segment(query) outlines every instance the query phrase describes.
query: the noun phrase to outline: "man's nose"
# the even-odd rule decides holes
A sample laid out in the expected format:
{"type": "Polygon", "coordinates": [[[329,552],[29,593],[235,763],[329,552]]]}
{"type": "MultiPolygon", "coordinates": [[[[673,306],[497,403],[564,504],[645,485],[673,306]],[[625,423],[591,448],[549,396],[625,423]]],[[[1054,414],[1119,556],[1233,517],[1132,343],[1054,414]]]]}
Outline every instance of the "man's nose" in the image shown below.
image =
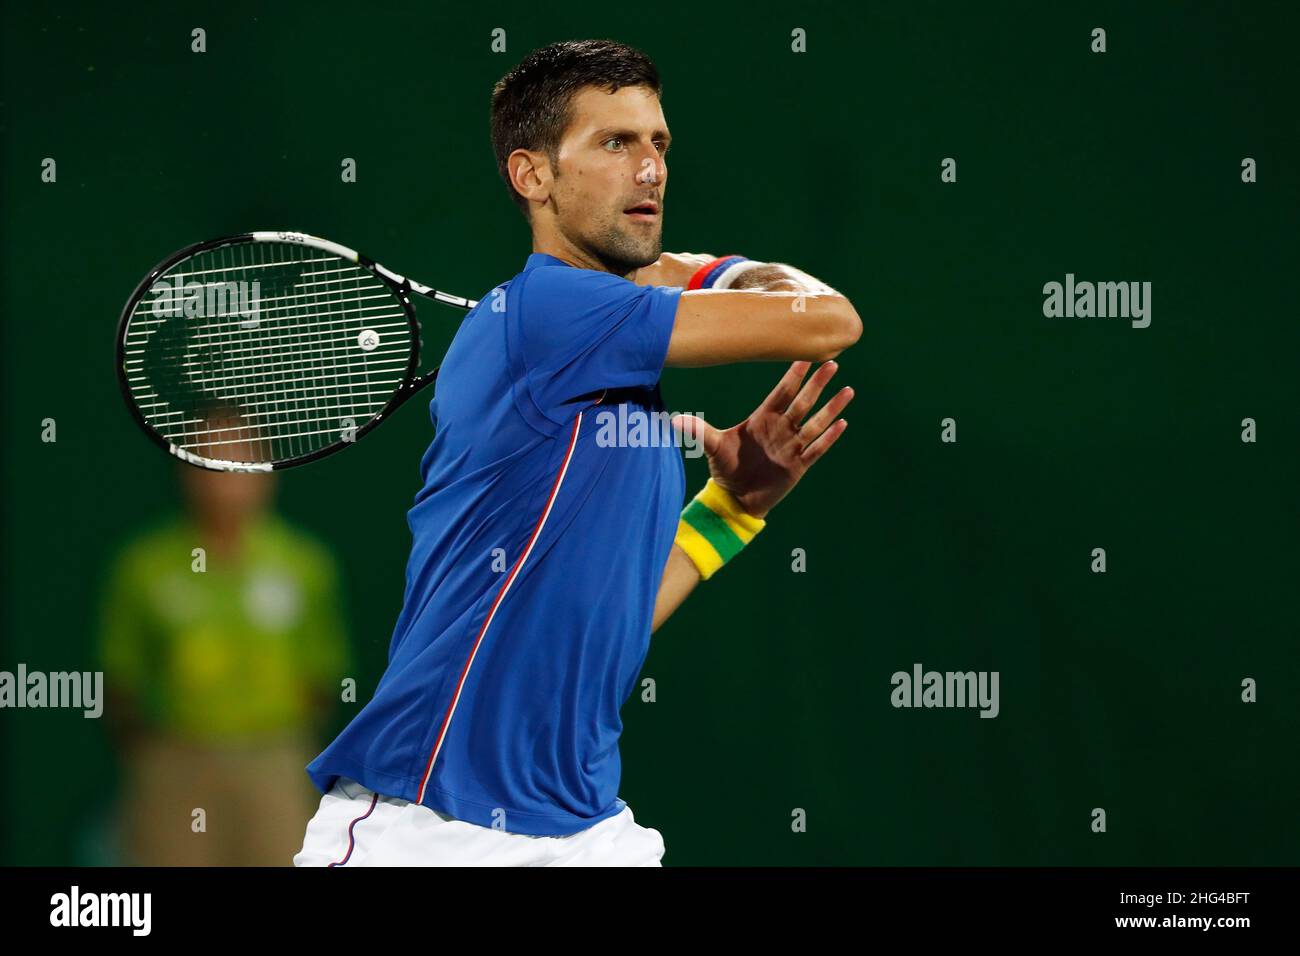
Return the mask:
{"type": "Polygon", "coordinates": [[[653,156],[645,156],[641,161],[636,178],[638,185],[653,185],[661,183],[666,176],[666,164],[656,148],[653,156]]]}

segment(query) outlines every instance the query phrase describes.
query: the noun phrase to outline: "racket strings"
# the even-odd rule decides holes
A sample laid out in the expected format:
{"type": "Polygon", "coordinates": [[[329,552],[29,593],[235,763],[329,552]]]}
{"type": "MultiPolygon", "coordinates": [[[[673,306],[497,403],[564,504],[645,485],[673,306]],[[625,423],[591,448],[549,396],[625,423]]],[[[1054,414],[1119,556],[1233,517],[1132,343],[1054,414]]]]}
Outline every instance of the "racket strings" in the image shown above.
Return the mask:
{"type": "Polygon", "coordinates": [[[126,380],[142,416],[168,442],[197,455],[231,461],[283,461],[304,456],[345,439],[350,428],[359,428],[383,410],[406,375],[414,343],[411,324],[401,301],[369,271],[323,251],[273,243],[240,242],[200,252],[160,277],[133,311],[124,342],[126,380]],[[199,314],[184,316],[185,305],[199,314]]]}

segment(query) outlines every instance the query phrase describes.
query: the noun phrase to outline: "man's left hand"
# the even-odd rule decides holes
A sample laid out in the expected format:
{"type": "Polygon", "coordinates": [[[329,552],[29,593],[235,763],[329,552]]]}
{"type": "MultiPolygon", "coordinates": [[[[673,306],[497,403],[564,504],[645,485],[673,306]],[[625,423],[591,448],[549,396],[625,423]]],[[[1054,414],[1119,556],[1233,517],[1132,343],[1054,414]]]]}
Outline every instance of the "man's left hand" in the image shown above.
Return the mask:
{"type": "Polygon", "coordinates": [[[852,387],[844,386],[816,413],[804,420],[839,367],[835,361],[824,362],[806,383],[799,387],[812,364],[807,361],[794,362],[774,389],[747,419],[725,430],[718,430],[697,416],[679,414],[671,421],[683,434],[703,443],[712,479],[730,493],[747,513],[761,519],[798,483],[809,468],[830,449],[847,427],[847,421],[837,417],[854,397],[852,387]]]}

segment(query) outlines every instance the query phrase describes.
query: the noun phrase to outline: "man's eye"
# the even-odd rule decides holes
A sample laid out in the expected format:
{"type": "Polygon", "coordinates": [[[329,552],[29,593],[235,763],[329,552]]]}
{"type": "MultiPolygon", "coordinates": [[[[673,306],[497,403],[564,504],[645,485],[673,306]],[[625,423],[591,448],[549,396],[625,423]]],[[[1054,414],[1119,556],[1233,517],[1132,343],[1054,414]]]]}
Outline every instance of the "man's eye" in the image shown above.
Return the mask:
{"type": "Polygon", "coordinates": [[[622,141],[621,137],[613,137],[606,141],[606,146],[610,143],[621,143],[622,141]]]}

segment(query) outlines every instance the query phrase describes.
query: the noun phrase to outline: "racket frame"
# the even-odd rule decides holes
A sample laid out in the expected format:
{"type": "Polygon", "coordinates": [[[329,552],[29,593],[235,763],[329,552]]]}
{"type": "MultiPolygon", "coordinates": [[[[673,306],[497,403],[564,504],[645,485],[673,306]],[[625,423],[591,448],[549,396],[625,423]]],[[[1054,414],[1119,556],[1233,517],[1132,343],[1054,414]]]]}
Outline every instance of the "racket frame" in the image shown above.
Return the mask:
{"type": "Polygon", "coordinates": [[[439,368],[417,376],[422,346],[421,328],[409,295],[413,291],[433,300],[469,310],[477,306],[477,302],[437,290],[397,274],[352,249],[312,235],[296,232],[259,231],[238,234],[191,244],[169,256],[153,268],[136,287],[123,308],[116,335],[115,364],[119,388],[135,422],[153,442],[169,454],[186,463],[209,470],[224,472],[267,473],[303,465],[335,453],[353,444],[383,421],[410,398],[436,380],[439,368]],[[158,280],[177,264],[198,254],[228,245],[249,242],[269,242],[300,245],[329,253],[368,271],[386,285],[400,304],[410,327],[412,346],[403,379],[382,409],[362,425],[358,426],[350,439],[340,439],[315,451],[287,460],[275,462],[241,462],[208,458],[193,453],[169,441],[144,418],[131,391],[126,368],[127,333],[136,308],[158,280]]]}

